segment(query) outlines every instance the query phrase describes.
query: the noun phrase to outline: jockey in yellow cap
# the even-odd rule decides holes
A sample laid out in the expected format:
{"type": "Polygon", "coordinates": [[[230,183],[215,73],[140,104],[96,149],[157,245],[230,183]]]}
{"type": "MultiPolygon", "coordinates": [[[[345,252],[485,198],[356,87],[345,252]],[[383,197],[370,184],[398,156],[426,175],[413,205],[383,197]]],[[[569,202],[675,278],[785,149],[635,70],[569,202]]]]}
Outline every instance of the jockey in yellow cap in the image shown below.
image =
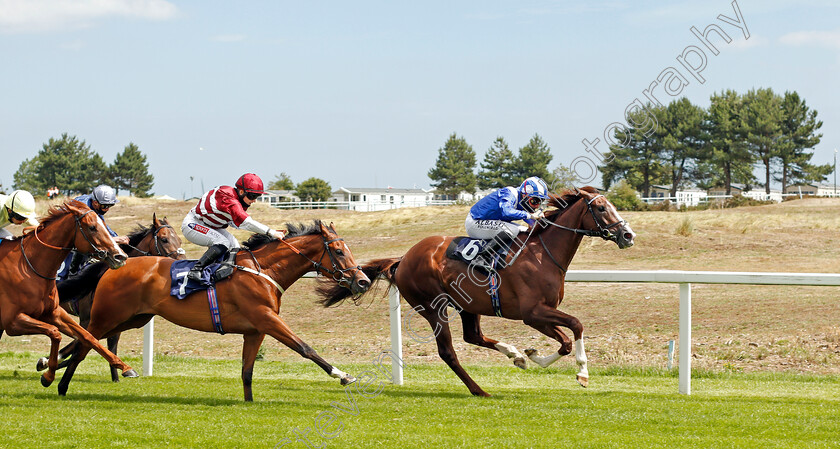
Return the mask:
{"type": "Polygon", "coordinates": [[[0,202],[3,206],[0,209],[0,238],[11,238],[13,234],[4,228],[11,224],[15,224],[19,225],[26,223],[31,226],[37,226],[39,223],[36,218],[35,209],[35,201],[32,195],[28,191],[22,190],[17,190],[8,195],[0,194],[0,202]]]}

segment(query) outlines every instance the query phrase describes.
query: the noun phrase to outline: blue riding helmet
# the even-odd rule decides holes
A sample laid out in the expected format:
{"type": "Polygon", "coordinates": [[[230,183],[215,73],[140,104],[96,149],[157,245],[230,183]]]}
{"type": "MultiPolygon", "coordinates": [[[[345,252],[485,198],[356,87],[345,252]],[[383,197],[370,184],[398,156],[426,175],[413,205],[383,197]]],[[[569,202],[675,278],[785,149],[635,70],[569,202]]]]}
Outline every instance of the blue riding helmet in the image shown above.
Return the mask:
{"type": "Polygon", "coordinates": [[[92,193],[93,199],[102,205],[115,205],[118,201],[115,192],[113,188],[107,185],[99,185],[94,189],[92,193]]]}
{"type": "Polygon", "coordinates": [[[548,188],[545,182],[541,178],[534,176],[526,179],[521,185],[518,190],[520,197],[524,198],[529,197],[536,197],[543,200],[548,199],[548,188]]]}

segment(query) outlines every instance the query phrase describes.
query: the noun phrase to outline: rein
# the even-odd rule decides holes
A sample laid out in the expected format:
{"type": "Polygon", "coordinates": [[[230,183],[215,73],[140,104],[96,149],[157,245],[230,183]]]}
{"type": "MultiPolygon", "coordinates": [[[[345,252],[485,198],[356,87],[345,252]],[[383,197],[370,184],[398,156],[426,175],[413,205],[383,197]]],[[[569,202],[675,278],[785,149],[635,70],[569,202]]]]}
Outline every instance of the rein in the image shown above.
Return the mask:
{"type": "Polygon", "coordinates": [[[589,213],[591,214],[596,225],[600,229],[596,230],[592,230],[576,228],[572,228],[561,225],[549,220],[545,220],[548,224],[561,229],[591,237],[599,237],[605,240],[614,240],[618,237],[609,230],[616,226],[625,224],[627,221],[622,220],[609,224],[604,224],[597,218],[591,205],[594,200],[605,195],[598,194],[586,202],[589,213]]]}
{"type": "MultiPolygon", "coordinates": [[[[130,243],[125,245],[138,252],[144,256],[155,256],[170,257],[174,254],[185,254],[185,250],[181,247],[175,250],[168,253],[169,254],[164,254],[161,248],[159,243],[158,234],[162,229],[166,228],[175,229],[170,225],[166,224],[158,227],[154,231],[153,235],[154,243],[154,248],[157,252],[157,254],[152,254],[151,251],[145,251],[141,249],[130,244],[130,243]]],[[[148,233],[142,237],[144,240],[148,233]]]]}
{"type": "MultiPolygon", "coordinates": [[[[91,253],[94,253],[96,257],[101,258],[107,257],[107,252],[98,248],[90,239],[81,227],[81,220],[89,213],[94,212],[91,210],[90,210],[78,216],[74,215],[75,223],[75,228],[73,240],[75,240],[76,233],[80,232],[92,249],[91,253]]],[[[31,270],[38,276],[46,280],[56,280],[56,277],[49,277],[42,274],[36,270],[25,251],[23,244],[25,238],[21,238],[20,243],[21,251],[25,261],[31,270]]],[[[52,245],[41,240],[37,233],[40,226],[37,226],[33,232],[36,240],[44,246],[48,247],[48,248],[61,251],[74,249],[74,247],[61,247],[52,245]]]]}
{"type": "Polygon", "coordinates": [[[322,235],[321,235],[324,245],[324,251],[321,256],[321,260],[324,254],[329,255],[332,267],[332,270],[328,269],[322,264],[308,257],[299,250],[284,239],[280,239],[278,240],[288,246],[292,251],[305,258],[312,264],[316,271],[320,271],[322,270],[330,275],[338,284],[347,288],[350,288],[350,280],[345,276],[345,272],[355,269],[358,270],[362,270],[359,265],[342,269],[338,267],[335,257],[329,247],[329,243],[345,240],[342,238],[337,238],[328,240],[322,235]]]}

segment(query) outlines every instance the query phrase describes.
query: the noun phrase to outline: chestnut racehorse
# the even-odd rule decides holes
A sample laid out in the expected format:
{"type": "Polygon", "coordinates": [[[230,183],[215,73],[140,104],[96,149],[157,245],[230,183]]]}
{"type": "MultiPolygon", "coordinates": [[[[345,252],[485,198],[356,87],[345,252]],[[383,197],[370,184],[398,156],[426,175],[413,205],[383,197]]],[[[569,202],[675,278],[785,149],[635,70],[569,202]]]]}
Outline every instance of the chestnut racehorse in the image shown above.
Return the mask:
{"type": "Polygon", "coordinates": [[[109,266],[116,269],[124,265],[127,256],[117,245],[97,215],[81,202],[70,200],[59,206],[50,207],[48,216],[31,232],[10,241],[4,241],[0,247],[0,337],[5,332],[12,336],[21,335],[44,334],[51,339],[51,347],[47,371],[41,376],[41,383],[46,387],[53,382],[58,361],[57,356],[61,339],[59,331],[80,341],[88,351],[91,347],[103,356],[111,366],[122,370],[124,376],[136,375],[132,369],[104,347],[71,317],[59,304],[54,275],[73,247],[84,253],[93,253],[98,258],[107,260],[109,266]]]}
{"type": "MultiPolygon", "coordinates": [[[[158,220],[153,212],[153,220],[150,226],[146,227],[141,225],[133,232],[128,235],[129,243],[119,245],[129,257],[150,256],[157,256],[168,257],[179,260],[186,259],[185,251],[181,246],[181,240],[166,218],[158,220]]],[[[105,262],[96,262],[87,267],[74,278],[60,284],[58,289],[60,305],[71,314],[79,316],[81,325],[86,328],[90,320],[90,312],[93,300],[93,292],[99,279],[107,269],[105,262]]],[[[69,357],[74,349],[72,343],[63,347],[59,353],[59,364],[57,369],[62,369],[69,365],[69,357]]],[[[116,356],[120,337],[118,333],[107,338],[108,349],[116,356]]],[[[44,356],[38,360],[36,367],[40,372],[46,368],[48,359],[44,356]]],[[[112,382],[119,382],[119,373],[111,367],[112,382]]]]}
{"type": "MultiPolygon", "coordinates": [[[[389,283],[396,285],[400,293],[414,309],[409,313],[418,313],[429,322],[436,338],[439,355],[465,384],[473,395],[488,396],[471,378],[460,364],[452,344],[447,306],[452,306],[460,313],[465,342],[499,351],[513,359],[516,366],[525,368],[525,358],[514,346],[484,337],[480,328],[480,317],[497,315],[523,322],[560,343],[558,352],[541,358],[534,349],[526,351],[530,359],[544,368],[572,350],[572,342],[559,327],[567,327],[573,332],[578,369],[577,380],[583,387],[588,385],[587,361],[582,338],[583,326],[577,318],[556,309],[563,299],[565,273],[584,235],[601,237],[615,242],[621,248],[632,247],[635,235],[610,202],[593,187],[585,187],[560,196],[552,195],[549,203],[559,209],[550,211],[532,227],[530,233],[520,233],[510,252],[522,251],[507,267],[499,271],[500,283],[498,290],[501,308],[495,311],[488,291],[489,277],[476,269],[475,265],[447,258],[446,251],[454,237],[429,237],[416,244],[401,258],[374,260],[362,268],[372,280],[382,273],[389,283]]],[[[321,302],[326,306],[336,304],[352,294],[344,288],[328,286],[319,290],[327,297],[321,302]]]]}
{"type": "MultiPolygon", "coordinates": [[[[333,228],[316,221],[312,226],[288,225],[289,233],[284,240],[274,240],[267,236],[255,234],[243,245],[248,251],[240,251],[236,258],[237,269],[230,278],[217,284],[216,288],[221,327],[224,332],[243,334],[242,373],[245,401],[253,401],[251,387],[253,366],[262,341],[268,334],[306,358],[311,360],[344,385],[354,381],[354,377],[332,366],[296,335],[279,316],[282,292],[309,271],[317,271],[356,293],[363,293],[371,282],[356,263],[349,249],[333,228]]],[[[173,263],[171,259],[142,257],[129,259],[121,272],[109,271],[102,276],[96,289],[88,329],[95,338],[103,338],[124,330],[143,326],[156,314],[180,326],[207,332],[216,332],[208,304],[207,291],[196,292],[180,300],[170,295],[170,268],[173,263]]],[[[65,394],[75,369],[88,352],[82,347],[81,352],[75,353],[59,384],[59,394],[65,394]]]]}

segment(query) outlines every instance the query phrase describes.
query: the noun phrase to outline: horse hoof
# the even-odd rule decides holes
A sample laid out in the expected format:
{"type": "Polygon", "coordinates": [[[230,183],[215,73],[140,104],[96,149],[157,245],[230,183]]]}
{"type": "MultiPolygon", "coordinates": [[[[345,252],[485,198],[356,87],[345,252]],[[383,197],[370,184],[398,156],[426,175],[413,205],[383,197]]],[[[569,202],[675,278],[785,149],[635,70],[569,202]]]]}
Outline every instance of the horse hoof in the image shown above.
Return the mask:
{"type": "Polygon", "coordinates": [[[526,359],[523,357],[516,357],[513,362],[515,366],[521,369],[526,369],[526,359]]]}
{"type": "Polygon", "coordinates": [[[341,378],[340,382],[342,386],[350,384],[356,381],[356,378],[351,375],[347,375],[346,377],[341,378]]]}
{"type": "Polygon", "coordinates": [[[538,352],[537,350],[532,348],[527,348],[529,349],[524,350],[524,352],[529,358],[536,355],[538,352]]]}
{"type": "Polygon", "coordinates": [[[52,384],[54,379],[49,379],[44,375],[42,375],[40,379],[40,381],[43,387],[48,387],[52,384]]]}
{"type": "Polygon", "coordinates": [[[39,358],[36,364],[36,369],[37,371],[41,371],[45,370],[48,366],[48,358],[46,357],[43,357],[39,358]]]}
{"type": "Polygon", "coordinates": [[[589,383],[589,381],[588,377],[580,376],[582,375],[577,375],[577,381],[583,388],[587,387],[589,383]]]}
{"type": "Polygon", "coordinates": [[[123,371],[122,376],[128,378],[135,378],[140,377],[138,373],[133,369],[128,369],[130,370],[123,371]]]}

